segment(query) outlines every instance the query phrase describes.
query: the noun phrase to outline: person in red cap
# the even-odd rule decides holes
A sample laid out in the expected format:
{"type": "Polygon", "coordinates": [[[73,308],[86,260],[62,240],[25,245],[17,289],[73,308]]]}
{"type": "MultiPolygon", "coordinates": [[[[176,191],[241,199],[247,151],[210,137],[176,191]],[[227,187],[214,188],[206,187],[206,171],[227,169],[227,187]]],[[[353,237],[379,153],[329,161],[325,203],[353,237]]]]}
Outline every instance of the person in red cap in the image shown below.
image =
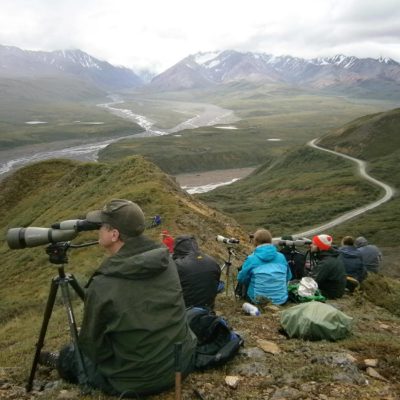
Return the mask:
{"type": "Polygon", "coordinates": [[[167,247],[170,253],[172,254],[174,251],[175,242],[173,237],[170,234],[168,230],[163,230],[161,234],[162,240],[162,241],[167,247]]]}
{"type": "Polygon", "coordinates": [[[337,250],[332,247],[333,241],[332,236],[325,234],[321,234],[313,237],[310,251],[312,255],[312,269],[310,275],[317,283],[322,295],[330,299],[338,298],[342,297],[345,291],[346,283],[346,275],[345,268],[337,250]]]}

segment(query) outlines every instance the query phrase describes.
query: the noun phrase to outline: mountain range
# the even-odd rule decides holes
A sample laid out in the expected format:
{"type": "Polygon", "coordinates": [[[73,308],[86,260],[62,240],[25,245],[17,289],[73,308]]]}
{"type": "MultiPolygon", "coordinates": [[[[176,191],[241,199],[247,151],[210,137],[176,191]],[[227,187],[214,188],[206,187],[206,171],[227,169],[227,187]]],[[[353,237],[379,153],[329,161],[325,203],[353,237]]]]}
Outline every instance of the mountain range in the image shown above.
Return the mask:
{"type": "Polygon", "coordinates": [[[101,89],[110,91],[140,86],[144,83],[141,78],[131,70],[127,68],[118,66],[114,66],[105,61],[102,61],[80,50],[63,50],[48,52],[23,50],[16,47],[0,45],[0,78],[32,78],[34,79],[51,76],[65,77],[69,78],[73,77],[90,84],[101,89]]]}
{"type": "Polygon", "coordinates": [[[75,77],[100,89],[110,91],[131,88],[145,87],[154,91],[169,91],[212,88],[221,85],[241,81],[290,85],[317,90],[335,89],[346,90],[356,87],[367,87],[371,90],[389,89],[395,91],[400,88],[400,63],[389,58],[359,58],[352,56],[337,55],[333,57],[306,59],[290,56],[276,56],[264,53],[242,52],[230,50],[189,55],[165,71],[151,78],[148,71],[142,76],[127,68],[119,66],[114,66],[107,62],[98,59],[80,50],[61,50],[49,52],[24,50],[11,46],[0,46],[0,78],[35,78],[47,76],[75,77]]]}
{"type": "Polygon", "coordinates": [[[202,88],[239,81],[264,82],[279,83],[319,89],[331,88],[343,85],[348,86],[359,85],[366,82],[376,82],[400,84],[400,64],[391,58],[359,58],[352,56],[337,55],[333,57],[308,59],[289,56],[278,56],[262,53],[240,52],[228,50],[214,53],[200,53],[188,56],[170,68],[152,79],[150,86],[157,89],[172,90],[202,88]]]}

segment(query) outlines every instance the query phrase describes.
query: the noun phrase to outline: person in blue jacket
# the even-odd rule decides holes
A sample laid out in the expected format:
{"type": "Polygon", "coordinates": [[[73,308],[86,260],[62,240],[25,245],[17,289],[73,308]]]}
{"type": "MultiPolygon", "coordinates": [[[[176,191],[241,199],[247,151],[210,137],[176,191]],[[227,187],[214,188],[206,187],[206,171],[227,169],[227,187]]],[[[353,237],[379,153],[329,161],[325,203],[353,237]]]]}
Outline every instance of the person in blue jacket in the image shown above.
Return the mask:
{"type": "Polygon", "coordinates": [[[247,287],[247,296],[252,303],[256,304],[264,299],[269,300],[274,304],[280,305],[285,303],[288,299],[287,283],[293,277],[285,257],[282,253],[278,252],[277,248],[272,243],[272,235],[267,229],[258,229],[254,235],[254,243],[256,247],[253,253],[247,257],[238,275],[238,282],[247,287]]]}

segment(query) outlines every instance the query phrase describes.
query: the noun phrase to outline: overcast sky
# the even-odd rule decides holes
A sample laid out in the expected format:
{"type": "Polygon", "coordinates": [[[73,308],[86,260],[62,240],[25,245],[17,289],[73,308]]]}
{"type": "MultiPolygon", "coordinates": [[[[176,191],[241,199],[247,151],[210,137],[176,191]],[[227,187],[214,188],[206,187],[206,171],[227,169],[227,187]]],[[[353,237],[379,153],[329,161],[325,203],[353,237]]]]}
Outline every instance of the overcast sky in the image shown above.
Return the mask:
{"type": "Polygon", "coordinates": [[[231,49],[279,55],[289,54],[306,58],[335,55],[339,53],[361,57],[390,57],[400,62],[400,0],[159,0],[0,0],[0,44],[15,46],[25,49],[49,51],[53,50],[78,48],[96,57],[117,65],[123,65],[135,70],[146,69],[161,72],[191,53],[231,49]]]}

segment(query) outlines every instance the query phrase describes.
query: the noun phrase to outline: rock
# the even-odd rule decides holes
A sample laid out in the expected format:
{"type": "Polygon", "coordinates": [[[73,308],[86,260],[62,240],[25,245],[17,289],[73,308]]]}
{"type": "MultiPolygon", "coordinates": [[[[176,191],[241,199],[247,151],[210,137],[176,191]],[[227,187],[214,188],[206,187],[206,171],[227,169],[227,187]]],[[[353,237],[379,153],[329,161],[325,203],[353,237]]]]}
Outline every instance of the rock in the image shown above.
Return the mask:
{"type": "Polygon", "coordinates": [[[303,394],[298,390],[294,388],[289,387],[285,387],[283,388],[277,389],[273,395],[272,394],[271,400],[281,400],[292,399],[294,400],[299,399],[303,397],[303,394]]]}
{"type": "Polygon", "coordinates": [[[390,330],[390,326],[386,324],[380,323],[379,327],[382,329],[386,330],[390,330]]]}
{"type": "Polygon", "coordinates": [[[257,361],[253,362],[249,362],[241,363],[232,367],[229,372],[232,374],[236,375],[247,376],[266,376],[270,374],[271,374],[271,368],[264,362],[260,362],[257,361]]]}
{"type": "Polygon", "coordinates": [[[257,347],[251,347],[247,348],[241,348],[239,351],[239,355],[247,357],[253,360],[256,360],[263,361],[267,359],[267,357],[264,351],[257,347]]]}
{"type": "Polygon", "coordinates": [[[370,367],[369,366],[366,370],[367,374],[372,377],[376,379],[381,380],[387,382],[388,382],[388,380],[378,373],[374,368],[370,367]]]}
{"type": "Polygon", "coordinates": [[[58,395],[57,398],[57,400],[69,400],[78,399],[80,395],[80,394],[78,391],[74,390],[61,390],[58,395]]]}
{"type": "Polygon", "coordinates": [[[364,362],[365,366],[368,367],[377,367],[378,365],[378,360],[376,359],[365,359],[364,362]]]}
{"type": "Polygon", "coordinates": [[[272,342],[265,340],[260,339],[258,340],[257,341],[258,347],[262,349],[264,352],[273,354],[277,354],[281,353],[281,351],[279,347],[273,342],[272,342]]]}
{"type": "Polygon", "coordinates": [[[230,388],[235,389],[237,388],[240,380],[240,377],[236,376],[226,376],[225,378],[225,382],[230,388]]]}

